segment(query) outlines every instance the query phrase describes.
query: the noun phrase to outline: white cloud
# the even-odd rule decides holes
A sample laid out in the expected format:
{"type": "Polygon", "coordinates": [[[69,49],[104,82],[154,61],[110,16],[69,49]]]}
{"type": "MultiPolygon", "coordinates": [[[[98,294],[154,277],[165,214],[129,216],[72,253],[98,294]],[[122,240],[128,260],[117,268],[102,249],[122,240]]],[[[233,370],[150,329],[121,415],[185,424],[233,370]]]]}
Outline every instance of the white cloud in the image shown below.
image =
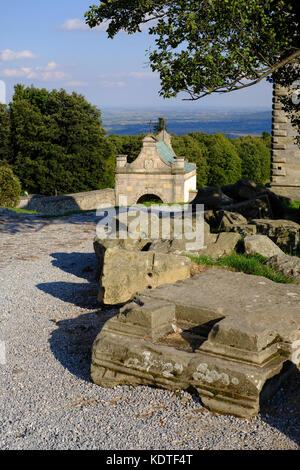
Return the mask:
{"type": "Polygon", "coordinates": [[[89,29],[88,25],[87,25],[82,21],[80,19],[74,18],[76,19],[69,19],[64,22],[61,26],[61,30],[62,29],[66,31],[84,31],[89,29]]]}
{"type": "Polygon", "coordinates": [[[26,50],[19,52],[15,52],[9,49],[7,49],[2,51],[0,57],[4,62],[9,61],[24,59],[35,59],[36,57],[36,55],[32,52],[28,50],[26,50]]]}
{"type": "Polygon", "coordinates": [[[63,80],[69,77],[69,75],[61,71],[53,71],[55,72],[49,71],[43,71],[45,72],[41,72],[40,77],[43,81],[58,81],[63,80]]]}
{"type": "Polygon", "coordinates": [[[46,67],[45,66],[45,71],[52,71],[57,69],[58,65],[53,61],[49,63],[48,63],[46,67]]]}
{"type": "MultiPolygon", "coordinates": [[[[67,31],[87,31],[106,32],[107,28],[109,24],[109,21],[105,21],[99,25],[94,27],[95,28],[90,28],[84,21],[78,18],[70,18],[72,19],[67,19],[60,27],[60,29],[67,31]]],[[[142,32],[146,32],[152,26],[156,24],[157,20],[150,20],[150,21],[141,25],[140,28],[142,32]]],[[[122,29],[120,32],[123,33],[122,29]]],[[[149,18],[149,16],[146,17],[149,18]]]]}
{"type": "Polygon", "coordinates": [[[67,19],[60,27],[60,29],[67,31],[92,31],[105,32],[107,28],[107,24],[106,23],[102,23],[102,24],[91,29],[84,21],[78,18],[74,18],[72,19],[67,19]]]}
{"type": "Polygon", "coordinates": [[[42,67],[37,67],[33,68],[27,67],[22,67],[9,69],[5,69],[2,71],[2,75],[11,78],[23,77],[29,79],[34,79],[32,78],[38,79],[44,81],[59,81],[65,79],[69,77],[69,75],[62,71],[58,69],[58,65],[54,62],[49,62],[46,66],[42,67]]]}
{"type": "Polygon", "coordinates": [[[4,69],[2,73],[2,75],[10,78],[22,77],[31,78],[36,78],[37,76],[36,72],[31,68],[23,67],[19,67],[21,68],[8,69],[4,69]]]}

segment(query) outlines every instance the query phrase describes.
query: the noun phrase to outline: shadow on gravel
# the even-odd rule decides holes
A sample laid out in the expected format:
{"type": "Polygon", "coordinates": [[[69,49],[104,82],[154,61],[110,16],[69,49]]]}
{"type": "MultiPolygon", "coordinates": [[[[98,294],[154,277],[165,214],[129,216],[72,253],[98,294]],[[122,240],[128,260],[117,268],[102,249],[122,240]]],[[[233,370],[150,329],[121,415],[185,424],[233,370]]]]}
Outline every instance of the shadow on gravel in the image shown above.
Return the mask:
{"type": "Polygon", "coordinates": [[[81,315],[77,317],[55,322],[58,328],[52,332],[49,341],[51,349],[56,359],[72,374],[85,381],[90,382],[90,375],[91,353],[92,345],[96,337],[101,330],[106,321],[117,313],[116,310],[104,311],[97,310],[93,312],[81,315]]]}
{"type": "Polygon", "coordinates": [[[16,234],[25,231],[31,231],[36,232],[50,225],[59,225],[66,224],[79,225],[84,228],[85,225],[95,224],[99,221],[99,217],[96,216],[94,212],[75,215],[63,216],[47,218],[41,217],[34,214],[24,214],[9,210],[0,211],[0,230],[2,234],[16,234]]]}
{"type": "Polygon", "coordinates": [[[53,266],[57,267],[65,272],[76,276],[87,281],[86,283],[66,282],[61,281],[38,284],[36,287],[46,293],[65,302],[71,303],[77,306],[85,308],[95,308],[99,305],[97,301],[97,297],[99,289],[99,284],[95,279],[97,267],[97,261],[95,253],[80,253],[74,252],[72,253],[52,253],[51,255],[54,259],[52,262],[53,266]]]}
{"type": "MultiPolygon", "coordinates": [[[[118,308],[108,310],[98,310],[72,318],[56,322],[57,329],[53,331],[49,339],[50,347],[55,357],[62,365],[67,370],[78,378],[87,382],[91,382],[90,375],[91,354],[93,342],[107,320],[108,320],[118,313],[118,308]]],[[[270,399],[261,405],[260,419],[273,428],[278,430],[300,446],[300,373],[296,369],[282,385],[279,391],[270,399]]],[[[190,390],[194,401],[202,406],[201,401],[194,391],[190,390]]],[[[274,442],[274,450],[276,447],[276,442],[274,442]]]]}
{"type": "Polygon", "coordinates": [[[84,279],[88,280],[90,282],[95,282],[96,277],[97,265],[97,259],[95,253],[88,253],[74,252],[72,253],[53,253],[49,254],[55,259],[52,261],[52,265],[62,270],[63,271],[84,279]]]}
{"type": "Polygon", "coordinates": [[[300,373],[296,366],[293,372],[282,385],[279,391],[271,398],[263,404],[261,406],[260,418],[270,426],[277,429],[288,437],[300,446],[300,373]]]}
{"type": "Polygon", "coordinates": [[[82,308],[93,309],[99,306],[97,299],[99,288],[99,284],[95,282],[93,283],[83,283],[61,282],[51,282],[47,283],[37,284],[36,287],[40,290],[48,294],[65,302],[70,303],[82,308]]]}

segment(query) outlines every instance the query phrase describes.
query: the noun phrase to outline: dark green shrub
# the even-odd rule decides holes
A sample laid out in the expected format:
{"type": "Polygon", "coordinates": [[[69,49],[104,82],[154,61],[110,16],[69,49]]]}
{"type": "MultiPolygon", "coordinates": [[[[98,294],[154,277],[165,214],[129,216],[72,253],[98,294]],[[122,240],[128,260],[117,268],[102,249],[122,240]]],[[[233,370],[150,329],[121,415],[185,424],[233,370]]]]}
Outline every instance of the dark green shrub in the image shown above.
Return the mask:
{"type": "Polygon", "coordinates": [[[16,207],[20,200],[21,186],[19,179],[14,174],[12,170],[7,166],[2,165],[0,168],[0,206],[11,207],[16,207]]]}

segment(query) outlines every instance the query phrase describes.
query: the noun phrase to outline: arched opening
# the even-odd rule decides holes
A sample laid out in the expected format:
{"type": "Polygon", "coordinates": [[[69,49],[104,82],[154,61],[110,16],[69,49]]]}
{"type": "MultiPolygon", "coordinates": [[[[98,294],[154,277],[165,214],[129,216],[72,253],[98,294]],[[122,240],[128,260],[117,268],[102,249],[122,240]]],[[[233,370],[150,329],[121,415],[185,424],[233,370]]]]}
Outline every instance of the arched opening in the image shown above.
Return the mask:
{"type": "Polygon", "coordinates": [[[148,203],[149,204],[156,204],[163,203],[163,202],[160,197],[154,194],[145,194],[138,199],[137,203],[140,204],[148,203]]]}

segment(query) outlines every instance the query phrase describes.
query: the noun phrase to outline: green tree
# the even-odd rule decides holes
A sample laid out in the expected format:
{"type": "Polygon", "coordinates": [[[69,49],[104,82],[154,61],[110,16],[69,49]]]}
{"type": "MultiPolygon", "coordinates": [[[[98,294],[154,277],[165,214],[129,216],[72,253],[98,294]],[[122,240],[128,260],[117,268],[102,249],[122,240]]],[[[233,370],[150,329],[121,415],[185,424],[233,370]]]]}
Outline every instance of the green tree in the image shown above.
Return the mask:
{"type": "Polygon", "coordinates": [[[108,169],[113,158],[114,146],[107,140],[102,124],[100,111],[85,100],[83,96],[75,93],[67,94],[65,90],[54,90],[50,92],[45,89],[38,89],[17,84],[11,105],[11,124],[15,171],[28,191],[41,193],[49,195],[69,193],[104,188],[110,182],[108,169]]]}
{"type": "Polygon", "coordinates": [[[217,133],[217,134],[210,135],[200,134],[199,138],[207,147],[208,154],[207,158],[208,166],[208,185],[213,186],[222,186],[234,183],[241,178],[242,170],[242,164],[237,151],[233,143],[222,134],[217,133]]]}
{"type": "Polygon", "coordinates": [[[124,30],[131,34],[141,31],[141,26],[155,20],[150,25],[149,34],[155,36],[156,48],[149,53],[150,64],[153,70],[159,72],[162,86],[161,95],[165,97],[174,97],[180,92],[187,92],[190,99],[195,100],[212,93],[225,93],[255,84],[298,59],[300,55],[299,0],[213,0],[133,0],[129,2],[124,0],[101,0],[99,6],[93,5],[85,15],[87,24],[92,28],[106,21],[108,37],[113,38],[119,31],[124,30]]]}
{"type": "Polygon", "coordinates": [[[19,179],[15,176],[11,168],[4,164],[0,164],[0,206],[9,207],[16,207],[20,200],[21,186],[19,179]]]}
{"type": "Polygon", "coordinates": [[[8,163],[11,161],[12,157],[11,135],[10,116],[9,108],[5,105],[0,103],[0,163],[8,163]]]}
{"type": "Polygon", "coordinates": [[[181,155],[185,157],[188,161],[197,164],[197,187],[202,187],[206,186],[208,178],[208,167],[207,160],[208,152],[207,148],[204,143],[197,139],[196,133],[191,133],[187,135],[172,135],[172,146],[176,155],[181,155]]]}
{"type": "Polygon", "coordinates": [[[115,155],[119,154],[122,155],[126,155],[129,163],[136,159],[140,152],[142,147],[142,141],[145,135],[133,135],[135,136],[128,135],[122,136],[114,134],[110,134],[107,138],[115,147],[115,155]]]}
{"type": "Polygon", "coordinates": [[[241,161],[242,169],[242,177],[263,183],[270,180],[270,162],[271,152],[263,138],[247,136],[239,139],[232,139],[241,161]]]}

